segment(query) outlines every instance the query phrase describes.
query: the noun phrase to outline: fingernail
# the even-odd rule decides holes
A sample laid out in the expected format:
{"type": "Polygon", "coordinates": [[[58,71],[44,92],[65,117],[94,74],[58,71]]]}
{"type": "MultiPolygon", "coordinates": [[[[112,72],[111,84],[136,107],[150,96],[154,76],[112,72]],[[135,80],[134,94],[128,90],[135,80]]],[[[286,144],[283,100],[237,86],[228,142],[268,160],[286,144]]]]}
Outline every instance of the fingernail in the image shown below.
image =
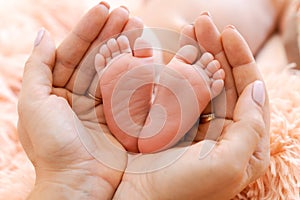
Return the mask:
{"type": "Polygon", "coordinates": [[[39,30],[37,34],[36,38],[34,42],[34,45],[35,47],[39,45],[44,35],[45,31],[45,29],[43,28],[39,30]]]}
{"type": "Polygon", "coordinates": [[[228,25],[227,27],[226,25],[226,28],[230,28],[231,29],[236,30],[236,27],[232,25],[228,25]]]}
{"type": "Polygon", "coordinates": [[[263,82],[261,81],[255,81],[253,86],[252,93],[252,97],[255,102],[260,106],[263,107],[265,103],[265,87],[263,82]]]}
{"type": "Polygon", "coordinates": [[[110,6],[107,2],[103,1],[102,1],[98,4],[104,5],[104,6],[108,8],[106,9],[110,9],[110,6]]]}
{"type": "Polygon", "coordinates": [[[124,9],[129,13],[130,12],[128,8],[125,6],[119,6],[124,9]]]}
{"type": "Polygon", "coordinates": [[[202,15],[206,15],[210,17],[212,17],[210,13],[211,12],[205,11],[200,14],[202,15]]]}

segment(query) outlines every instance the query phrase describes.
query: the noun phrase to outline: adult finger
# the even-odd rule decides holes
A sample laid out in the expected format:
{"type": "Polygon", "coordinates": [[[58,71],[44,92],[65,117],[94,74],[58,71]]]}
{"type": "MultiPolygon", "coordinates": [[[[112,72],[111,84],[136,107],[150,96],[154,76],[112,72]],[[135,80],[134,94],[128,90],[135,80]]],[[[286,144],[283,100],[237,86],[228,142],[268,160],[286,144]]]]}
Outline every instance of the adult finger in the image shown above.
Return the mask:
{"type": "Polygon", "coordinates": [[[31,55],[25,65],[22,84],[21,96],[21,100],[25,99],[25,97],[28,102],[32,102],[48,97],[51,92],[52,88],[52,69],[54,65],[55,59],[55,45],[48,32],[43,29],[41,29],[38,33],[37,37],[35,41],[35,46],[33,50],[31,55]]]}
{"type": "Polygon", "coordinates": [[[59,87],[63,87],[66,85],[77,66],[82,59],[91,44],[98,36],[106,22],[109,14],[109,5],[105,3],[101,2],[101,3],[92,8],[80,21],[75,27],[73,31],[69,35],[60,45],[57,50],[57,56],[56,65],[53,71],[53,82],[55,86],[59,87]]]}
{"type": "MultiPolygon", "coordinates": [[[[136,39],[142,35],[143,31],[144,24],[143,23],[139,18],[135,17],[129,19],[122,33],[122,35],[128,36],[127,37],[130,43],[130,45],[133,49],[133,45],[136,39]]],[[[99,86],[99,78],[98,74],[95,74],[95,75],[92,82],[89,87],[88,92],[97,98],[102,98],[101,93],[101,89],[99,86]]],[[[96,59],[95,57],[94,61],[96,59]]]]}
{"type": "Polygon", "coordinates": [[[141,37],[142,33],[143,33],[144,23],[140,18],[136,17],[133,17],[129,19],[122,33],[124,35],[129,39],[130,45],[131,48],[134,49],[134,44],[137,38],[141,37]]]}
{"type": "Polygon", "coordinates": [[[112,37],[116,37],[122,32],[128,21],[129,17],[129,11],[123,7],[119,7],[112,11],[109,15],[104,26],[103,26],[96,39],[92,43],[88,50],[86,51],[85,55],[81,60],[77,68],[75,69],[66,86],[67,89],[77,94],[81,95],[85,94],[93,79],[96,72],[94,64],[94,59],[99,49],[100,45],[108,39],[112,37]]]}
{"type": "Polygon", "coordinates": [[[245,40],[237,30],[232,26],[228,26],[222,33],[222,42],[223,46],[227,59],[230,64],[232,68],[233,73],[233,77],[235,81],[235,85],[239,96],[241,93],[248,84],[256,80],[262,80],[261,75],[255,62],[255,60],[249,47],[245,40]]]}
{"type": "MultiPolygon", "coordinates": [[[[195,33],[199,44],[201,49],[208,52],[212,53],[215,57],[221,64],[222,68],[225,72],[226,76],[224,83],[225,90],[218,96],[212,101],[213,103],[214,112],[217,117],[232,119],[234,107],[236,103],[237,97],[235,85],[232,73],[232,69],[227,60],[224,52],[221,40],[221,35],[218,29],[214,23],[212,19],[206,11],[201,16],[196,19],[195,24],[195,33]]],[[[205,112],[210,112],[211,107],[209,105],[205,112]]]]}
{"type": "Polygon", "coordinates": [[[239,159],[240,166],[240,172],[243,172],[242,168],[248,168],[247,173],[244,172],[244,186],[245,186],[259,176],[266,167],[269,157],[269,130],[270,122],[269,103],[265,88],[263,83],[262,78],[250,49],[243,37],[240,34],[233,26],[228,26],[222,33],[222,43],[228,61],[232,67],[233,75],[235,81],[235,85],[239,96],[238,102],[235,109],[233,118],[234,122],[227,130],[222,142],[223,148],[226,143],[231,146],[230,151],[233,153],[226,155],[230,162],[234,162],[235,161],[229,159],[239,159]]]}
{"type": "MultiPolygon", "coordinates": [[[[222,33],[221,37],[224,50],[229,63],[231,65],[236,89],[239,96],[246,86],[253,82],[257,80],[262,80],[261,74],[249,47],[245,40],[237,30],[234,26],[227,26],[222,33]]],[[[266,123],[268,127],[270,126],[269,121],[270,115],[269,111],[264,113],[264,118],[266,123]]],[[[267,96],[266,106],[268,109],[269,105],[268,98],[267,96]]]]}
{"type": "Polygon", "coordinates": [[[233,176],[240,179],[240,184],[241,190],[249,184],[253,180],[253,176],[257,177],[263,173],[269,162],[269,150],[268,146],[269,142],[269,132],[268,121],[270,120],[265,118],[265,113],[269,112],[268,106],[268,102],[264,84],[262,81],[255,81],[254,83],[248,84],[242,92],[241,92],[235,109],[233,118],[234,122],[226,127],[221,140],[214,150],[214,153],[218,153],[219,163],[219,168],[224,170],[224,176],[228,178],[233,176]],[[259,154],[259,156],[255,155],[259,154]]]}
{"type": "Polygon", "coordinates": [[[31,119],[33,111],[34,113],[33,107],[38,104],[34,103],[43,98],[48,97],[51,91],[52,85],[52,77],[51,70],[54,64],[55,60],[55,46],[53,41],[45,30],[41,29],[38,33],[34,44],[35,46],[33,50],[31,55],[25,65],[22,84],[22,87],[18,104],[18,112],[19,116],[18,127],[19,138],[24,148],[30,159],[33,159],[33,147],[31,141],[27,132],[24,126],[27,125],[26,120],[31,119]]]}

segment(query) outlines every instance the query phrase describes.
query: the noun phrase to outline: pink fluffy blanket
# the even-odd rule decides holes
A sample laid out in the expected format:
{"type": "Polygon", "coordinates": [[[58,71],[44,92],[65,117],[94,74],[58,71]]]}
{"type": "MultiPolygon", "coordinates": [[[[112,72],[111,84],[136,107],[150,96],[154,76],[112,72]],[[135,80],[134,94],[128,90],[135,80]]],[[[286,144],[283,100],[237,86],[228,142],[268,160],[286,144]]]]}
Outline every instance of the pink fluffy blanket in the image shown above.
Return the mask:
{"type": "MultiPolygon", "coordinates": [[[[0,0],[0,16],[1,20],[0,27],[0,99],[0,199],[25,199],[27,195],[33,187],[35,177],[33,168],[26,156],[18,140],[17,128],[17,102],[21,84],[23,67],[32,47],[32,43],[37,30],[42,26],[49,30],[58,43],[62,39],[88,7],[91,2],[64,0],[60,1],[34,0],[14,0],[8,1],[0,0]]],[[[265,174],[255,182],[250,185],[235,198],[240,199],[300,199],[300,76],[287,70],[282,70],[286,67],[284,63],[268,62],[268,55],[272,61],[274,57],[281,55],[280,49],[277,49],[273,46],[279,39],[275,36],[266,44],[264,49],[258,57],[258,61],[267,85],[270,98],[271,108],[271,162],[269,168],[265,174]]]]}

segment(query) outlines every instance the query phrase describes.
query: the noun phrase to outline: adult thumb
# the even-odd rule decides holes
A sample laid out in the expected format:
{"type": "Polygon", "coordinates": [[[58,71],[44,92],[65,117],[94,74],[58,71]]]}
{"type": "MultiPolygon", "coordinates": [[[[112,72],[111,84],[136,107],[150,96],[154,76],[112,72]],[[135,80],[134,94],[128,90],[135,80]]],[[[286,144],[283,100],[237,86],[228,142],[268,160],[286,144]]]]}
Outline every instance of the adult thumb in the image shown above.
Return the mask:
{"type": "Polygon", "coordinates": [[[49,34],[45,29],[41,29],[38,33],[34,43],[34,47],[32,53],[27,61],[25,65],[22,84],[21,99],[25,95],[28,101],[33,101],[38,100],[47,97],[51,93],[52,87],[52,69],[54,65],[55,61],[55,45],[49,34]]]}
{"type": "MultiPolygon", "coordinates": [[[[230,143],[231,155],[227,155],[233,159],[238,159],[242,163],[248,163],[250,158],[257,149],[258,144],[262,142],[269,143],[267,139],[269,136],[269,115],[268,102],[264,84],[262,81],[258,80],[247,86],[241,94],[238,100],[236,107],[234,111],[233,120],[233,124],[226,130],[226,134],[224,136],[225,141],[230,143]]],[[[266,153],[268,153],[267,150],[266,148],[266,153]]]]}

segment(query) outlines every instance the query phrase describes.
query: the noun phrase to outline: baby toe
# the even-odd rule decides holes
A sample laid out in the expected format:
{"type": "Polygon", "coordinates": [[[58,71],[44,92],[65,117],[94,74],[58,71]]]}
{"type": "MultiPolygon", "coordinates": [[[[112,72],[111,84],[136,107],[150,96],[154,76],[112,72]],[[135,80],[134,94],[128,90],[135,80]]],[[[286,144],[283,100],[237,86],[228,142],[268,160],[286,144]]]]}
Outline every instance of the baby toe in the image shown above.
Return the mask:
{"type": "Polygon", "coordinates": [[[119,55],[121,54],[120,49],[120,48],[116,39],[113,38],[111,39],[107,42],[107,46],[111,53],[111,57],[114,58],[119,55]]]}
{"type": "Polygon", "coordinates": [[[103,47],[102,45],[99,51],[99,52],[105,59],[107,64],[111,59],[111,53],[107,45],[103,45],[103,47]]]}
{"type": "Polygon", "coordinates": [[[197,58],[198,54],[198,49],[195,47],[191,45],[188,45],[181,47],[177,52],[175,56],[173,58],[170,63],[177,63],[177,61],[187,64],[191,64],[194,63],[197,58]]]}
{"type": "Polygon", "coordinates": [[[210,72],[211,76],[212,75],[217,72],[220,68],[220,63],[216,60],[211,61],[209,64],[208,64],[206,69],[210,72]]]}
{"type": "Polygon", "coordinates": [[[222,69],[217,70],[215,73],[214,73],[212,78],[215,80],[221,79],[224,80],[225,78],[225,71],[222,69]]]}
{"type": "Polygon", "coordinates": [[[211,94],[212,98],[214,98],[221,93],[224,87],[224,81],[221,79],[217,79],[219,80],[215,80],[212,82],[211,89],[211,94]]]}
{"type": "Polygon", "coordinates": [[[196,64],[197,65],[203,67],[201,68],[206,68],[207,65],[214,60],[214,59],[213,55],[207,52],[205,52],[200,58],[196,64]]]}
{"type": "Polygon", "coordinates": [[[153,50],[151,44],[147,41],[142,38],[137,38],[134,45],[134,56],[137,57],[141,58],[152,57],[153,55],[153,50]]]}
{"type": "Polygon", "coordinates": [[[120,36],[117,40],[118,45],[120,49],[120,52],[123,53],[131,53],[132,51],[130,47],[130,45],[129,41],[127,37],[122,35],[123,36],[120,36]]]}

